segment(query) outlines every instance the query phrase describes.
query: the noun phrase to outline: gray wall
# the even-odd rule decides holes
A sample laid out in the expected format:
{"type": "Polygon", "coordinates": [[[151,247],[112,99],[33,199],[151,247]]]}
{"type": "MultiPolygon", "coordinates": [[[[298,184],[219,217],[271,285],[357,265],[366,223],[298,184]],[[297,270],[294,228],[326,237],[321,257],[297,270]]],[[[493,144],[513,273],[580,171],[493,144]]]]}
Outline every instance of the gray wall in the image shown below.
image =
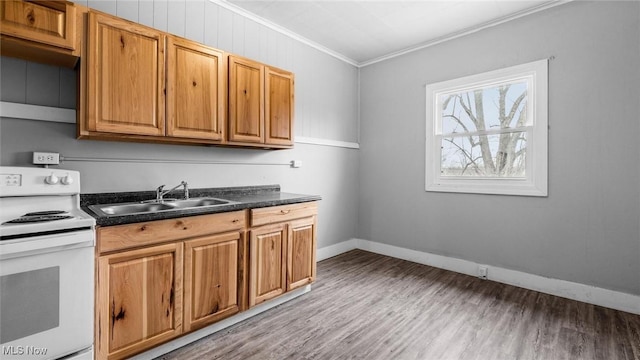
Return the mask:
{"type": "MultiPolygon", "coordinates": [[[[640,150],[637,140],[640,135],[640,24],[640,4],[636,2],[617,3],[574,2],[361,69],[361,150],[298,144],[291,150],[271,151],[75,140],[74,125],[0,118],[0,165],[30,165],[31,151],[57,151],[66,156],[172,159],[187,160],[185,164],[69,162],[60,166],[82,171],[84,192],[148,190],[162,184],[176,184],[184,178],[195,187],[280,183],[285,191],[323,195],[320,211],[319,248],[355,237],[552,277],[640,295],[640,150]],[[439,193],[424,192],[425,84],[555,56],[549,67],[550,118],[549,198],[439,193]],[[246,162],[287,162],[294,159],[303,160],[304,167],[295,170],[281,165],[196,165],[188,161],[211,160],[246,162]]],[[[296,72],[296,135],[344,141],[358,141],[358,69],[206,1],[90,1],[89,6],[296,72]]],[[[2,57],[1,70],[2,100],[69,108],[75,107],[74,72],[2,57]]]]}
{"type": "MultiPolygon", "coordinates": [[[[318,244],[320,248],[355,237],[357,232],[357,206],[358,150],[316,145],[296,144],[294,149],[275,151],[192,146],[75,140],[75,125],[49,122],[2,118],[0,122],[0,164],[4,166],[31,166],[32,151],[52,151],[70,157],[179,160],[185,163],[139,163],[90,161],[86,162],[64,162],[58,167],[81,171],[83,193],[114,191],[151,190],[162,184],[171,186],[187,180],[192,188],[262,184],[280,184],[283,191],[321,195],[318,236],[318,244]],[[287,163],[294,159],[303,161],[303,166],[296,170],[286,165],[196,164],[201,161],[216,161],[242,163],[287,163]]],[[[296,136],[352,142],[357,141],[358,117],[358,69],[304,44],[231,12],[206,0],[172,1],[136,1],[88,1],[90,7],[211,45],[220,49],[293,71],[296,76],[296,136]]],[[[75,109],[75,71],[3,57],[0,63],[1,100],[4,101],[75,109]]]]}
{"type": "Polygon", "coordinates": [[[466,36],[361,69],[361,128],[359,234],[360,238],[408,248],[640,295],[640,149],[638,145],[640,134],[640,2],[584,2],[580,1],[560,6],[466,36]],[[546,198],[424,192],[425,146],[425,84],[552,57],[549,67],[549,194],[546,198]]]}

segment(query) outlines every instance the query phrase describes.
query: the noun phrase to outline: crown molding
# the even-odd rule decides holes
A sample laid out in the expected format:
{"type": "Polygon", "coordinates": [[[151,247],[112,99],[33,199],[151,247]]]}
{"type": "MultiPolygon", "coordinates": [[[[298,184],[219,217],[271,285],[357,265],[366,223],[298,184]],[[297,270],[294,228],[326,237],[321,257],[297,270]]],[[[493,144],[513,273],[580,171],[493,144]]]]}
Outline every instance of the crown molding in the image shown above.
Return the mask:
{"type": "Polygon", "coordinates": [[[209,1],[235,13],[245,17],[271,29],[291,38],[314,48],[347,63],[360,68],[384,61],[413,52],[421,50],[438,44],[474,33],[495,26],[548,9],[574,1],[575,0],[551,0],[531,8],[527,9],[487,22],[474,26],[413,46],[397,51],[369,60],[359,62],[308,39],[292,31],[261,17],[225,0],[209,0],[209,1]]]}
{"type": "Polygon", "coordinates": [[[358,63],[358,67],[360,68],[420,50],[448,41],[453,40],[465,36],[517,19],[545,10],[574,1],[575,0],[552,0],[533,7],[487,22],[458,31],[415,46],[410,47],[394,52],[373,59],[358,63]]]}
{"type": "Polygon", "coordinates": [[[358,62],[344,55],[334,51],[302,36],[273,22],[263,18],[240,7],[225,0],[208,0],[215,4],[258,23],[273,30],[300,42],[347,63],[357,67],[360,66],[358,62]]]}

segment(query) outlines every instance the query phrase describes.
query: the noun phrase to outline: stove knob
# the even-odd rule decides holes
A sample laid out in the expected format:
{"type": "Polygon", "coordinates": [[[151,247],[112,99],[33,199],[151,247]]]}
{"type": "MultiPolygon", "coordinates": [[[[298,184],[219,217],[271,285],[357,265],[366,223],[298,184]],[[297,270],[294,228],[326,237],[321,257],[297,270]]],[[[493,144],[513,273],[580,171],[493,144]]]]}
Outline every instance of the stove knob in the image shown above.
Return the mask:
{"type": "Polygon", "coordinates": [[[67,175],[63,177],[60,179],[61,183],[65,185],[69,185],[73,183],[74,181],[74,180],[71,176],[67,174],[67,175]]]}
{"type": "Polygon", "coordinates": [[[48,184],[52,184],[50,185],[56,184],[59,182],[59,178],[53,173],[51,175],[45,178],[45,182],[48,184]]]}

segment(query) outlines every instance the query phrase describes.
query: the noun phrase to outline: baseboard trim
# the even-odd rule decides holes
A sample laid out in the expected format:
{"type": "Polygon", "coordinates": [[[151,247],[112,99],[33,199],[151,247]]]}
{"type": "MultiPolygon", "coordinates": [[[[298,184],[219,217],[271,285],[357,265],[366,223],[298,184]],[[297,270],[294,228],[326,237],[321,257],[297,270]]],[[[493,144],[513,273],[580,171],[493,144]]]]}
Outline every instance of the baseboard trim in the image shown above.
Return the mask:
{"type": "Polygon", "coordinates": [[[261,313],[289,301],[306,293],[311,290],[311,285],[307,285],[301,288],[293,290],[269,301],[263,303],[243,312],[241,312],[229,318],[220,321],[209,326],[180,337],[167,343],[163,344],[130,358],[132,360],[149,360],[154,359],[207,336],[229,327],[261,313]]]}
{"type": "Polygon", "coordinates": [[[524,288],[566,298],[640,315],[640,296],[578,283],[531,274],[490,265],[481,264],[471,261],[413,250],[362,239],[351,239],[344,242],[332,245],[326,248],[318,249],[318,254],[327,252],[334,256],[339,255],[338,251],[347,252],[355,248],[452,271],[477,277],[478,266],[484,266],[488,268],[487,279],[489,280],[524,288]]]}
{"type": "Polygon", "coordinates": [[[357,243],[358,243],[357,239],[353,239],[345,241],[332,245],[325,247],[317,249],[316,260],[321,261],[341,254],[355,249],[357,248],[357,243]]]}

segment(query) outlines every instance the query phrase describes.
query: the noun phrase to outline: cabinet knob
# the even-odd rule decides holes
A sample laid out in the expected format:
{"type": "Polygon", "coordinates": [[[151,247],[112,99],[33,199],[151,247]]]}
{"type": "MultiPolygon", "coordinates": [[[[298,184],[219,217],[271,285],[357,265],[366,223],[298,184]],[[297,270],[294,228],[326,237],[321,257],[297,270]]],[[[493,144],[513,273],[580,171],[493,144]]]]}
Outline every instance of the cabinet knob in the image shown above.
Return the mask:
{"type": "Polygon", "coordinates": [[[29,24],[33,26],[34,25],[36,21],[35,17],[35,13],[34,13],[33,9],[29,9],[29,11],[26,15],[27,20],[29,23],[29,24]]]}

